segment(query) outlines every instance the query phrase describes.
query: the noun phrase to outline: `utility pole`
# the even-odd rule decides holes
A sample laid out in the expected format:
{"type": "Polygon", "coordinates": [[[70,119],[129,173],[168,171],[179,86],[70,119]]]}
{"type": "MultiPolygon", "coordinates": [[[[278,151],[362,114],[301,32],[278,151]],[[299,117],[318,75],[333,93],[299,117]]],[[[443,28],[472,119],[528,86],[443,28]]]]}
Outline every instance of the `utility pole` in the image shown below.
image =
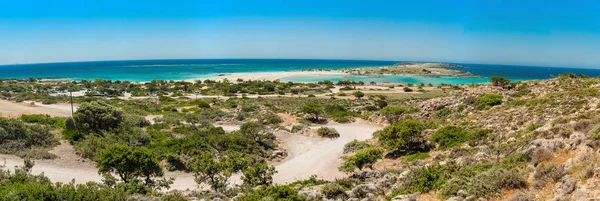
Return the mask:
{"type": "Polygon", "coordinates": [[[73,105],[73,98],[71,90],[70,93],[70,103],[71,105],[72,117],[74,112],[73,105]]]}

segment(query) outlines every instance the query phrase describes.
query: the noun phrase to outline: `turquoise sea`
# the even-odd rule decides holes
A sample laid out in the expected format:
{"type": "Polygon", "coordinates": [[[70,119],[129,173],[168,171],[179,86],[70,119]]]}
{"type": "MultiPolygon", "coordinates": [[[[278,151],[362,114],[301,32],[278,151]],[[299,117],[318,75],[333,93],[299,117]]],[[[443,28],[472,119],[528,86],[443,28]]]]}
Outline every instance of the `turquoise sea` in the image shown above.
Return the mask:
{"type": "MultiPolygon", "coordinates": [[[[242,72],[273,72],[295,70],[301,70],[311,68],[317,69],[321,68],[338,69],[361,67],[370,67],[391,65],[400,61],[339,60],[291,59],[186,59],[184,60],[143,60],[121,61],[103,61],[33,64],[26,64],[4,65],[0,66],[0,78],[64,78],[77,80],[84,79],[94,79],[98,78],[114,80],[149,81],[154,79],[175,80],[212,77],[221,74],[226,74],[242,72]]],[[[415,76],[372,76],[350,75],[339,76],[335,75],[321,76],[293,76],[282,79],[282,81],[309,82],[315,82],[325,80],[330,80],[334,81],[346,79],[368,82],[374,81],[380,83],[384,82],[399,83],[427,83],[438,84],[442,83],[453,84],[466,84],[487,82],[491,76],[503,76],[513,80],[521,80],[544,79],[563,73],[573,72],[577,74],[581,73],[591,76],[600,76],[600,69],[527,66],[470,64],[460,64],[466,67],[461,69],[484,78],[425,77],[415,76]]]]}

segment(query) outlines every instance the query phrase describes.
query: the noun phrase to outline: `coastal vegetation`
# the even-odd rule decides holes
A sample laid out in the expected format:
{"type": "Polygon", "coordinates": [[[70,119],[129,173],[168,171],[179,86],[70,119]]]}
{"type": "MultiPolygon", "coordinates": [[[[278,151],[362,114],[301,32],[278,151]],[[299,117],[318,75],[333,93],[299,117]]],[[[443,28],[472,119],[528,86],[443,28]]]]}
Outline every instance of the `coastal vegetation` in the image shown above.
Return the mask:
{"type": "MultiPolygon", "coordinates": [[[[519,199],[533,195],[538,199],[566,199],[579,200],[593,196],[593,184],[599,181],[595,164],[599,158],[595,150],[600,147],[599,79],[576,74],[564,74],[551,79],[521,82],[513,82],[503,77],[493,77],[488,84],[427,86],[427,84],[383,86],[347,81],[306,84],[272,81],[154,81],[146,83],[101,80],[85,81],[13,79],[0,81],[0,95],[11,104],[29,105],[21,102],[51,100],[57,105],[70,102],[70,97],[60,92],[82,92],[87,95],[73,97],[75,108],[72,116],[62,117],[40,114],[24,114],[17,117],[0,117],[0,153],[25,158],[23,165],[13,170],[0,170],[0,200],[143,200],[150,197],[163,200],[213,199],[236,200],[316,200],[339,199],[395,200],[424,198],[459,200],[481,198],[498,200],[519,199]],[[278,182],[277,174],[286,170],[276,166],[292,156],[289,152],[308,148],[293,144],[301,140],[307,144],[329,143],[339,150],[332,163],[322,160],[312,166],[333,166],[333,174],[347,175],[337,179],[322,179],[328,175],[307,176],[294,181],[278,182]],[[55,183],[46,176],[32,173],[33,159],[57,160],[57,148],[69,147],[80,160],[91,163],[102,177],[101,181],[82,184],[70,183],[55,183]],[[182,191],[170,191],[176,175],[189,174],[195,183],[182,191]],[[351,136],[370,124],[376,127],[371,139],[351,136]],[[416,90],[405,94],[403,87],[416,90]]],[[[320,153],[312,153],[320,160],[320,153]]]]}

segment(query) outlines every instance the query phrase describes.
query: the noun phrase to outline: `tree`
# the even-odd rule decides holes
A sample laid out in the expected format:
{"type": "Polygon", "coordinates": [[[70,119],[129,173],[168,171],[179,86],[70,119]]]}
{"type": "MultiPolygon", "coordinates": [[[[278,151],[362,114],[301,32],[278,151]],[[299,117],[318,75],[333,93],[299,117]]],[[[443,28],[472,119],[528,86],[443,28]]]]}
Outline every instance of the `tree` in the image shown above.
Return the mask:
{"type": "Polygon", "coordinates": [[[396,122],[386,127],[382,130],[377,132],[376,134],[379,138],[379,142],[385,147],[389,149],[402,149],[408,151],[410,151],[419,146],[422,146],[424,142],[424,138],[421,132],[425,129],[425,125],[421,121],[417,120],[401,120],[403,121],[396,122]]]}
{"type": "Polygon", "coordinates": [[[409,112],[409,110],[403,107],[402,107],[387,106],[382,109],[381,108],[380,114],[384,116],[389,123],[391,124],[398,121],[402,116],[404,114],[409,112]]]}
{"type": "Polygon", "coordinates": [[[272,133],[268,132],[267,127],[264,125],[258,122],[249,122],[245,123],[240,126],[239,133],[243,135],[243,136],[256,142],[261,146],[266,149],[270,149],[274,147],[276,145],[272,142],[275,140],[275,136],[272,133]]]}
{"type": "Polygon", "coordinates": [[[91,132],[93,133],[100,134],[104,131],[109,131],[118,127],[124,120],[124,115],[123,111],[103,102],[95,101],[94,102],[84,103],[80,106],[78,110],[74,113],[72,118],[67,120],[66,126],[68,130],[74,130],[82,135],[86,135],[91,132]]]}
{"type": "Polygon", "coordinates": [[[252,186],[267,186],[271,185],[273,180],[272,177],[277,172],[274,166],[270,166],[263,160],[250,160],[251,163],[246,166],[242,171],[243,175],[242,176],[242,181],[246,184],[252,186]]]}
{"type": "Polygon", "coordinates": [[[354,96],[359,99],[363,97],[364,97],[365,94],[364,93],[360,91],[357,91],[353,93],[354,96]]]}
{"type": "Polygon", "coordinates": [[[504,77],[492,76],[490,79],[493,85],[494,86],[498,86],[503,88],[504,89],[510,88],[511,84],[510,80],[504,77]]]}
{"type": "Polygon", "coordinates": [[[236,160],[229,157],[216,158],[215,154],[212,152],[205,152],[195,157],[193,161],[187,165],[194,174],[195,180],[198,185],[205,183],[211,186],[211,187],[215,192],[219,192],[227,187],[228,180],[235,171],[235,166],[234,161],[236,160]]]}
{"type": "Polygon", "coordinates": [[[305,105],[301,108],[301,110],[303,113],[312,114],[317,122],[319,119],[320,114],[323,112],[323,108],[321,105],[313,103],[305,105]]]}
{"type": "Polygon", "coordinates": [[[111,145],[104,149],[98,158],[96,165],[99,169],[99,173],[108,176],[112,173],[116,174],[126,184],[132,184],[136,185],[142,182],[141,177],[143,180],[143,185],[152,189],[156,188],[159,189],[163,187],[167,187],[173,181],[159,180],[154,179],[157,177],[162,177],[164,174],[158,160],[155,156],[149,149],[141,147],[133,147],[123,144],[116,143],[111,145]]]}
{"type": "Polygon", "coordinates": [[[367,147],[356,152],[356,154],[351,156],[343,156],[342,159],[344,160],[343,164],[338,168],[342,171],[348,173],[353,172],[357,168],[361,170],[366,167],[372,169],[373,164],[378,160],[382,158],[382,153],[383,155],[384,150],[378,147],[367,147]]]}

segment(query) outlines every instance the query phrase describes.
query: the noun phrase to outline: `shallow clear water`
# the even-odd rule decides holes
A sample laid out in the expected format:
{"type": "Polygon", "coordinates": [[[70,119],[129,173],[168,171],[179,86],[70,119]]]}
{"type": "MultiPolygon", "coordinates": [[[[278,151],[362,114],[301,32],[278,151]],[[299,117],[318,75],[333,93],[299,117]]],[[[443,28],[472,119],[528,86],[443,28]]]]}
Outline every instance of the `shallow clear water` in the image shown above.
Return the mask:
{"type": "MultiPolygon", "coordinates": [[[[283,59],[188,59],[184,60],[151,60],[79,62],[36,64],[8,65],[0,66],[0,78],[65,78],[78,80],[83,79],[93,79],[98,78],[114,80],[149,81],[154,79],[175,80],[212,77],[221,74],[244,72],[276,72],[314,68],[342,69],[347,68],[384,66],[393,64],[400,61],[335,60],[283,59]]],[[[460,64],[466,67],[461,69],[484,77],[482,78],[426,77],[416,76],[375,76],[353,75],[303,76],[294,76],[281,79],[285,81],[306,82],[315,82],[325,80],[336,81],[346,79],[367,82],[374,81],[380,83],[386,82],[401,83],[410,83],[417,84],[421,82],[436,84],[444,83],[449,84],[466,84],[487,82],[491,76],[503,76],[513,80],[521,80],[544,79],[563,73],[573,72],[577,74],[581,73],[591,76],[600,76],[600,69],[586,68],[568,68],[503,65],[460,64]]]]}
{"type": "Polygon", "coordinates": [[[410,83],[417,84],[422,82],[425,84],[432,83],[430,84],[437,85],[442,83],[447,84],[462,84],[481,83],[488,82],[490,78],[468,78],[446,77],[434,77],[412,76],[397,76],[389,75],[385,76],[365,75],[329,75],[325,76],[292,76],[282,79],[282,81],[307,82],[316,82],[325,80],[329,80],[334,82],[347,79],[357,81],[362,81],[368,83],[372,81],[379,83],[410,83]]]}

